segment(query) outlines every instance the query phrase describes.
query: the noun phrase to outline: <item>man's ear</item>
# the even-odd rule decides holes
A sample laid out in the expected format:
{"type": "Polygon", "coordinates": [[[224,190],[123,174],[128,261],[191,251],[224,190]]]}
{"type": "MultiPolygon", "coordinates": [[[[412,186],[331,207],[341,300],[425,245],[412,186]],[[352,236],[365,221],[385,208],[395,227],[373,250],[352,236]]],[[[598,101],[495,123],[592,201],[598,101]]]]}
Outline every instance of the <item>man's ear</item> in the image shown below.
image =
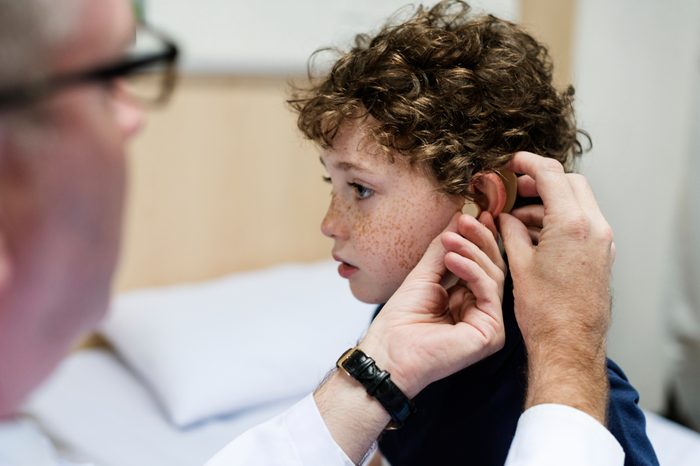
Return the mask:
{"type": "MultiPolygon", "coordinates": [[[[13,271],[13,259],[8,247],[7,234],[5,227],[1,221],[0,223],[0,296],[9,287],[12,273],[13,271]]],[[[0,169],[2,169],[7,155],[8,131],[4,120],[0,118],[0,169]]],[[[0,203],[3,201],[0,198],[0,203]]]]}
{"type": "MultiPolygon", "coordinates": [[[[14,271],[14,261],[8,244],[6,226],[0,220],[0,297],[10,285],[11,278],[14,271]]],[[[4,164],[8,155],[9,131],[5,119],[0,117],[0,170],[4,169],[4,164]]],[[[0,197],[0,209],[3,201],[0,197]]]]}
{"type": "Polygon", "coordinates": [[[10,285],[14,262],[7,243],[5,232],[0,224],[0,295],[1,297],[10,285]]]}
{"type": "Polygon", "coordinates": [[[509,212],[513,206],[517,192],[517,179],[513,173],[507,170],[503,170],[499,172],[494,171],[480,173],[475,176],[473,185],[478,203],[482,211],[488,211],[494,218],[502,212],[509,212]]]}

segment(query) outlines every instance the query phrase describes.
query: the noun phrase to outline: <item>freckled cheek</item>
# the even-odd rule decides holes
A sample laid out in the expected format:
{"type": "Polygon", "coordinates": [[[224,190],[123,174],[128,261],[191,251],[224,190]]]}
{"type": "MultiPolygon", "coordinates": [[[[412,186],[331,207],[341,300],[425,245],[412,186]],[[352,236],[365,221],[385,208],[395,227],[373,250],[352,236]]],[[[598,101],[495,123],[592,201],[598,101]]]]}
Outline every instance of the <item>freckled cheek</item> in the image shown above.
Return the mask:
{"type": "Polygon", "coordinates": [[[391,242],[386,245],[386,253],[384,257],[386,267],[393,270],[401,281],[412,270],[422,257],[430,243],[445,227],[454,214],[452,207],[445,208],[443,204],[438,203],[437,205],[428,204],[419,209],[411,202],[407,202],[399,208],[393,217],[388,216],[387,228],[389,232],[386,236],[392,238],[391,242]]]}
{"type": "Polygon", "coordinates": [[[414,267],[422,256],[424,249],[418,246],[415,236],[415,221],[406,221],[405,210],[398,209],[393,211],[386,211],[379,213],[371,219],[358,219],[356,226],[356,235],[358,248],[370,262],[372,268],[376,268],[375,272],[381,274],[386,280],[391,281],[397,280],[402,281],[410,270],[414,267]]]}

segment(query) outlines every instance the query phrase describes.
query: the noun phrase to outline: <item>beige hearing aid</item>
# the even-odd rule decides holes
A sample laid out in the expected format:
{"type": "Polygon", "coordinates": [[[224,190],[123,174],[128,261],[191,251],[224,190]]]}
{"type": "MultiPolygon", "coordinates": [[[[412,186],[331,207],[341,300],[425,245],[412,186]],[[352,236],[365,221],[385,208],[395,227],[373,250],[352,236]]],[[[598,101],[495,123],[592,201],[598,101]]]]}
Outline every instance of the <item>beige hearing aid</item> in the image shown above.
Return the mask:
{"type": "Polygon", "coordinates": [[[506,201],[502,212],[509,213],[512,209],[515,203],[517,196],[517,177],[513,171],[506,169],[502,169],[498,170],[493,170],[502,180],[504,184],[506,192],[506,201]]]}
{"type": "MultiPolygon", "coordinates": [[[[517,197],[517,176],[511,171],[507,169],[493,170],[493,172],[497,174],[502,181],[505,188],[506,198],[503,209],[500,212],[510,213],[517,197]]],[[[482,210],[481,206],[471,201],[466,201],[462,209],[462,213],[477,217],[481,214],[482,210]]]]}

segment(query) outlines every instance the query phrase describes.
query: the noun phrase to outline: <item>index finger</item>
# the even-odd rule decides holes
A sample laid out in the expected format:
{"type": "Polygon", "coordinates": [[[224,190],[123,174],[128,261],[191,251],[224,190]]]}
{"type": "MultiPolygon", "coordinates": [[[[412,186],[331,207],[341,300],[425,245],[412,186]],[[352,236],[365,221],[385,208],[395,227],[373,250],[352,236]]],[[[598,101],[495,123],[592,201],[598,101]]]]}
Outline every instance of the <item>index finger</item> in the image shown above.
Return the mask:
{"type": "Polygon", "coordinates": [[[562,165],[556,160],[528,152],[522,151],[514,155],[507,167],[517,174],[523,174],[528,175],[535,180],[537,191],[543,202],[545,209],[553,213],[569,212],[579,208],[575,195],[567,179],[562,165]]]}

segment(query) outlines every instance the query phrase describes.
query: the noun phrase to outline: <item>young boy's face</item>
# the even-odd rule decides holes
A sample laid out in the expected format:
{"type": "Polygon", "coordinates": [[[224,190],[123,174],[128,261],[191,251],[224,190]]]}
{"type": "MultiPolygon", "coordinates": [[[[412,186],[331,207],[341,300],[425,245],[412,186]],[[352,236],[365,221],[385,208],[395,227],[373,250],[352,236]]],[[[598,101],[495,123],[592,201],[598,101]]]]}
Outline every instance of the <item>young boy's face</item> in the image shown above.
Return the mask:
{"type": "Polygon", "coordinates": [[[384,303],[394,293],[422,256],[431,240],[442,231],[456,212],[460,210],[464,201],[456,196],[449,196],[438,191],[436,183],[426,172],[410,166],[405,158],[397,154],[393,163],[365,138],[364,127],[360,124],[346,124],[334,139],[333,147],[322,152],[321,161],[327,172],[332,188],[330,205],[321,225],[322,233],[334,240],[333,257],[341,263],[338,270],[340,275],[349,280],[351,289],[356,298],[366,303],[384,303]]]}

